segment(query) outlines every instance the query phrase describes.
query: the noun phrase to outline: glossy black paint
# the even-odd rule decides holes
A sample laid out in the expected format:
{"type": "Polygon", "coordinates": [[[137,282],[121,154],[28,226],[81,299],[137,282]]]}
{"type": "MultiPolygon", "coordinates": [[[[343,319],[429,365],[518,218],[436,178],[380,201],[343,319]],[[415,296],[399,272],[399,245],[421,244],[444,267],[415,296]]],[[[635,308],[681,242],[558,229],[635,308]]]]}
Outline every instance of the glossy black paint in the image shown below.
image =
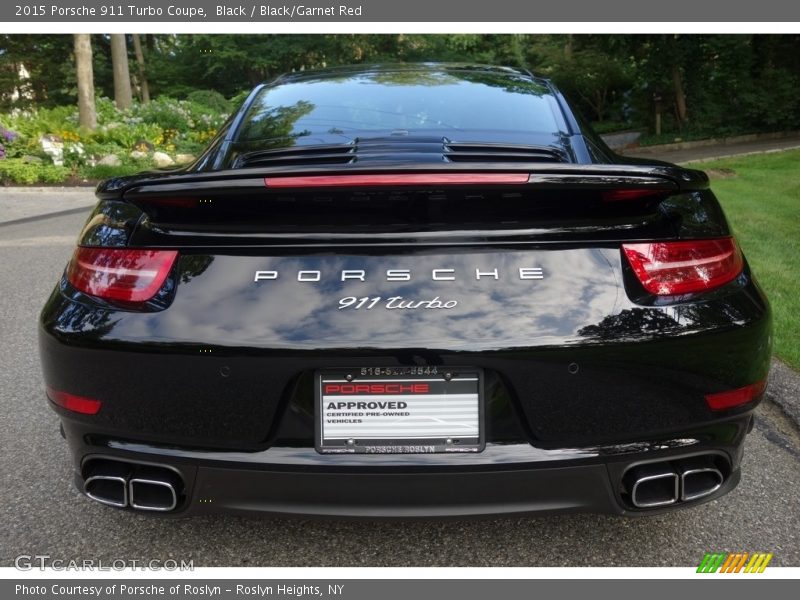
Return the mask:
{"type": "MultiPolygon", "coordinates": [[[[431,364],[477,366],[486,369],[504,394],[530,435],[514,438],[546,444],[593,444],[646,439],[655,433],[669,433],[716,417],[705,407],[704,394],[742,386],[762,379],[767,372],[769,319],[766,304],[748,276],[694,302],[650,307],[627,300],[617,248],[510,251],[431,251],[399,256],[327,254],[281,257],[230,255],[182,255],[172,285],[165,286],[167,309],[152,305],[133,312],[97,302],[64,287],[55,291],[43,314],[42,360],[46,379],[52,386],[102,400],[107,405],[91,422],[156,441],[177,441],[221,447],[258,447],[267,442],[285,398],[312,396],[295,391],[296,382],[318,368],[431,364]],[[404,311],[339,311],[339,297],[392,297],[458,299],[463,305],[444,315],[435,309],[407,316],[404,311]],[[543,267],[545,280],[431,281],[429,272],[445,262],[457,275],[497,269],[511,274],[521,265],[543,267]],[[369,273],[382,274],[388,266],[412,269],[419,279],[401,284],[376,280],[340,282],[336,278],[342,269],[363,268],[369,273]],[[320,269],[324,275],[319,283],[297,281],[290,276],[274,281],[252,282],[255,270],[276,270],[283,273],[320,269]],[[81,365],[95,364],[98,374],[85,379],[81,365]]],[[[312,430],[306,430],[305,444],[313,444],[312,430]]]]}
{"type": "MultiPolygon", "coordinates": [[[[729,491],[738,481],[742,447],[756,402],[722,413],[708,410],[703,396],[764,380],[770,364],[771,326],[769,306],[747,267],[737,280],[709,293],[657,298],[644,292],[620,251],[623,242],[715,238],[731,235],[729,227],[703,173],[665,164],[618,158],[573,115],[563,98],[547,81],[536,80],[550,92],[560,130],[541,137],[493,132],[426,132],[424,137],[341,140],[340,135],[291,138],[293,150],[348,154],[348,164],[275,164],[234,168],[243,151],[235,136],[258,87],[195,163],[186,168],[110,180],[97,187],[99,202],[79,237],[83,246],[178,248],[181,254],[161,291],[144,305],[130,306],[86,296],[61,279],[41,314],[40,349],[45,382],[51,387],[103,401],[100,413],[87,417],[59,409],[79,481],[87,458],[102,456],[171,466],[181,471],[188,493],[177,515],[219,510],[377,516],[432,516],[535,511],[588,510],[637,515],[619,490],[623,472],[638,461],[717,452],[730,464],[730,479],[708,500],[729,491]],[[485,370],[487,450],[472,456],[429,455],[329,456],[314,451],[313,372],[319,369],[399,366],[476,367],[485,370]],[[522,185],[289,190],[264,187],[264,178],[279,175],[399,172],[525,172],[530,180],[522,185]],[[346,296],[458,301],[451,310],[339,310],[339,299],[346,296]],[[505,161],[451,162],[457,144],[504,153],[505,161]],[[621,188],[654,191],[632,201],[606,202],[604,192],[621,188]],[[408,269],[410,281],[387,281],[388,269],[408,269]],[[542,268],[543,279],[520,279],[519,268],[542,268]],[[342,270],[364,270],[365,281],[341,281],[342,270]],[[526,152],[549,157],[545,163],[509,159],[526,152]],[[320,271],[320,282],[298,281],[297,271],[320,271]],[[279,271],[277,280],[253,281],[256,271],[279,271]],[[433,280],[434,269],[452,269],[454,280],[433,280]],[[498,269],[498,278],[475,276],[498,269]]],[[[288,76],[293,82],[350,76],[346,70],[288,76]]],[[[265,146],[270,161],[289,141],[278,137],[265,146]]],[[[424,65],[399,71],[451,68],[424,65]]]]}

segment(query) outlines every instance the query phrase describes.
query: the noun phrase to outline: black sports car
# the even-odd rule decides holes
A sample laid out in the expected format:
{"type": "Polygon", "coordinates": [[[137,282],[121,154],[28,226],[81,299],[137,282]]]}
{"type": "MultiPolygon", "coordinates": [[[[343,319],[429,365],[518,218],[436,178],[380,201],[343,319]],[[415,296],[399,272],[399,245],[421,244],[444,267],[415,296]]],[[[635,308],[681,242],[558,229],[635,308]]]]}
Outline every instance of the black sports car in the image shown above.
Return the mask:
{"type": "Polygon", "coordinates": [[[82,231],[74,255],[41,314],[40,347],[47,393],[73,454],[76,484],[90,498],[118,508],[183,515],[221,511],[395,517],[580,510],[634,515],[699,504],[727,493],[738,483],[744,441],[765,386],[771,347],[771,314],[703,173],[660,162],[629,159],[614,154],[576,115],[549,81],[509,68],[431,64],[338,69],[290,74],[256,88],[197,160],[186,168],[107,180],[97,187],[98,203],[82,231]]]}

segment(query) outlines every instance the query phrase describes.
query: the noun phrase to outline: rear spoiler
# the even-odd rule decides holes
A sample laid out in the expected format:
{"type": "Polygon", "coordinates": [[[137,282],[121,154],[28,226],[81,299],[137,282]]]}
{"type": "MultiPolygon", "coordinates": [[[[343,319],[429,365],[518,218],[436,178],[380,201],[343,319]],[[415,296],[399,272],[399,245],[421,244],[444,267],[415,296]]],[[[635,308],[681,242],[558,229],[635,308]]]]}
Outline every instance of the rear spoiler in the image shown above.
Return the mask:
{"type": "Polygon", "coordinates": [[[124,198],[134,200],[167,195],[182,197],[193,195],[232,192],[238,194],[263,194],[270,186],[270,182],[285,181],[289,178],[297,178],[298,187],[303,187],[300,178],[334,178],[385,175],[387,183],[376,182],[371,185],[398,185],[397,178],[427,175],[430,180],[427,184],[420,176],[411,185],[517,185],[548,189],[563,187],[590,189],[646,188],[671,192],[708,189],[708,177],[702,172],[669,165],[605,165],[492,163],[488,164],[439,164],[398,162],[367,166],[319,165],[313,167],[232,169],[210,172],[191,172],[184,170],[144,173],[136,176],[112,179],[101,183],[96,190],[97,197],[106,200],[124,198]],[[491,181],[493,177],[508,176],[508,182],[491,181]]]}

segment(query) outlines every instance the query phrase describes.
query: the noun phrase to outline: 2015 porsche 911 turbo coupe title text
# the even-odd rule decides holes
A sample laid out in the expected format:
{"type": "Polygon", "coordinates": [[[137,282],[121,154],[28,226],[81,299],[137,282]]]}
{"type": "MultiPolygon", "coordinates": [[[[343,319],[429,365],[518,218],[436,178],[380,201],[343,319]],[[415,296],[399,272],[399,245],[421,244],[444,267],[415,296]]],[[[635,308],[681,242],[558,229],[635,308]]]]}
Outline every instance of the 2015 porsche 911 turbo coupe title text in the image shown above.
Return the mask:
{"type": "Polygon", "coordinates": [[[60,416],[74,462],[76,485],[93,500],[124,509],[187,515],[219,511],[382,517],[424,517],[575,510],[640,515],[699,504],[727,493],[739,482],[744,441],[765,386],[771,347],[771,314],[702,171],[616,156],[576,115],[550,82],[512,68],[426,64],[344,68],[291,74],[256,88],[193,165],[104,181],[71,261],[40,315],[40,350],[48,399],[60,416]]]}

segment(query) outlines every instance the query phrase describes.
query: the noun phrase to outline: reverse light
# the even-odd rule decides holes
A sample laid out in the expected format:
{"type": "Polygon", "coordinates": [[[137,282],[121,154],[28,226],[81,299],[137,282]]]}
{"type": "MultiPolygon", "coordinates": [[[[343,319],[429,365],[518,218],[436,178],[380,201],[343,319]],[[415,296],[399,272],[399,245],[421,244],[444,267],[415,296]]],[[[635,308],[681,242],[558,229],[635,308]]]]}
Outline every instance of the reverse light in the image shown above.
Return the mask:
{"type": "Polygon", "coordinates": [[[717,393],[705,395],[705,398],[708,405],[711,410],[724,410],[743,405],[749,403],[762,395],[766,389],[767,383],[766,379],[750,385],[735,389],[717,393]]]}
{"type": "Polygon", "coordinates": [[[650,293],[658,295],[673,295],[707,291],[721,286],[735,279],[742,271],[744,262],[741,252],[734,238],[728,237],[719,239],[623,244],[622,248],[634,272],[644,288],[650,293]]]}
{"type": "Polygon", "coordinates": [[[67,277],[70,284],[80,291],[90,295],[106,299],[130,302],[144,302],[152,298],[162,287],[178,255],[178,251],[166,250],[153,250],[118,248],[95,248],[77,247],[67,270],[67,277]]]}
{"type": "Polygon", "coordinates": [[[59,406],[73,412],[90,415],[94,415],[98,413],[101,407],[101,401],[57,390],[47,387],[46,394],[50,400],[59,406]]]}

